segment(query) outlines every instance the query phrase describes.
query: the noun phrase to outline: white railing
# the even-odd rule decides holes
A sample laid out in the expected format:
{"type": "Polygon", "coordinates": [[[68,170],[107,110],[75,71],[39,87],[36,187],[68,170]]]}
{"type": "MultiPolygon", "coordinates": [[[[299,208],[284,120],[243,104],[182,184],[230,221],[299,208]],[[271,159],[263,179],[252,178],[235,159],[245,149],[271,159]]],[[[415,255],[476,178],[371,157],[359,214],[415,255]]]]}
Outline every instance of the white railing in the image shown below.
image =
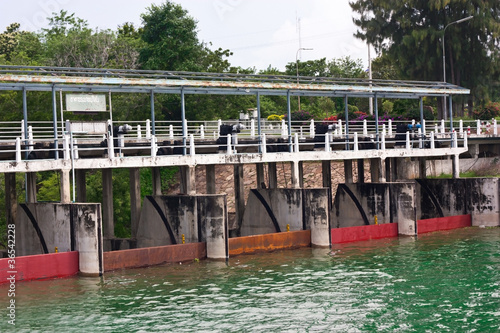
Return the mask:
{"type": "Polygon", "coordinates": [[[487,122],[477,121],[454,121],[454,131],[450,134],[448,121],[426,121],[422,124],[397,121],[380,122],[377,135],[374,121],[364,121],[356,123],[349,123],[347,136],[345,122],[337,121],[327,134],[316,134],[317,121],[291,122],[290,135],[287,123],[282,121],[262,121],[259,135],[256,121],[249,120],[244,123],[245,128],[232,135],[219,136],[220,124],[236,124],[240,121],[187,121],[185,136],[181,121],[159,121],[154,124],[147,120],[131,122],[113,122],[114,126],[129,124],[133,129],[120,135],[109,134],[65,133],[54,140],[52,122],[29,122],[27,136],[23,122],[1,122],[0,161],[18,161],[63,158],[81,158],[149,156],[211,154],[221,153],[230,154],[317,151],[337,151],[346,150],[355,151],[371,149],[377,150],[396,149],[437,149],[442,146],[451,147],[467,147],[468,137],[487,136],[498,136],[496,121],[487,122]],[[397,129],[400,124],[412,125],[411,130],[398,134],[397,129]],[[53,148],[57,139],[58,147],[53,148]]]}

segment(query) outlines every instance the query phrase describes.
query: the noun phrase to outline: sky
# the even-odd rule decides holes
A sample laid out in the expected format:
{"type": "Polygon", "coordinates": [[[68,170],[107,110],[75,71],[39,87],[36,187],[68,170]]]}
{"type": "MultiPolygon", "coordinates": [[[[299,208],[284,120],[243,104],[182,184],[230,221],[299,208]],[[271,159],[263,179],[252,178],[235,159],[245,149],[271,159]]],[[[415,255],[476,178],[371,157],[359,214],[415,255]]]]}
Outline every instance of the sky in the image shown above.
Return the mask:
{"type": "MultiPolygon", "coordinates": [[[[329,60],[346,56],[361,60],[364,68],[368,68],[368,49],[366,44],[352,36],[357,30],[352,21],[353,14],[347,0],[172,0],[187,10],[189,15],[198,21],[198,38],[205,43],[212,43],[211,49],[223,48],[231,50],[234,54],[229,59],[232,66],[262,70],[271,67],[284,70],[287,63],[299,60],[304,61],[325,58],[329,60]],[[300,48],[313,49],[299,51],[300,48]]],[[[36,31],[47,27],[47,19],[54,12],[65,10],[87,21],[92,28],[117,30],[118,26],[130,21],[137,27],[142,25],[141,14],[146,13],[151,4],[160,4],[164,1],[138,0],[18,0],[0,0],[0,30],[4,31],[9,24],[16,22],[21,23],[21,30],[36,31]]]]}

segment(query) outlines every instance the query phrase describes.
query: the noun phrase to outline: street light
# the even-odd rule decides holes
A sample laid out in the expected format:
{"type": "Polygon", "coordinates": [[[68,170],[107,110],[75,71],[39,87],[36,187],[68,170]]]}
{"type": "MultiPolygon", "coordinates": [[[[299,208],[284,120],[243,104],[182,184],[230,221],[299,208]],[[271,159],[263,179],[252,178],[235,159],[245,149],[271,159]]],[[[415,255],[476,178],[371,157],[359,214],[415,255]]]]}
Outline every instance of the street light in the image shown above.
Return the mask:
{"type": "MultiPolygon", "coordinates": [[[[299,79],[298,62],[298,55],[301,50],[313,50],[313,48],[299,48],[296,53],[296,66],[297,80],[297,84],[299,84],[299,79]]],[[[298,95],[298,111],[300,111],[300,95],[298,95]]]]}
{"type": "MultiPolygon", "coordinates": [[[[445,42],[444,44],[445,32],[446,30],[450,25],[457,24],[467,21],[473,18],[473,16],[468,16],[468,17],[460,19],[451,23],[447,24],[443,30],[442,42],[443,72],[443,83],[446,83],[446,78],[445,59],[445,42]]],[[[443,113],[446,119],[446,112],[447,114],[446,105],[446,98],[444,95],[443,106],[443,113]]]]}

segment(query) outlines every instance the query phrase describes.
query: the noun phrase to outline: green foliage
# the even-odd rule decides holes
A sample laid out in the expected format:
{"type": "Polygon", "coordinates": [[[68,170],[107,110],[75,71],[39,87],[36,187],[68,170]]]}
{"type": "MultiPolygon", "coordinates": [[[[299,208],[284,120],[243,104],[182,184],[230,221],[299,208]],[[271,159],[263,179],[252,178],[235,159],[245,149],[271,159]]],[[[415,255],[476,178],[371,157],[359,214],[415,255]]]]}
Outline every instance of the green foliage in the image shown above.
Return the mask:
{"type": "Polygon", "coordinates": [[[173,70],[198,71],[202,70],[201,65],[199,61],[203,53],[203,46],[199,41],[197,35],[197,23],[181,6],[169,1],[167,1],[159,5],[152,4],[147,10],[147,13],[141,15],[144,25],[141,37],[145,44],[140,53],[140,61],[145,69],[162,69],[173,70]]]}
{"type": "Polygon", "coordinates": [[[293,76],[297,76],[297,65],[298,67],[298,72],[299,76],[314,77],[325,77],[348,78],[362,78],[366,76],[362,63],[360,59],[356,60],[352,59],[348,56],[336,59],[334,58],[328,62],[325,57],[318,60],[314,60],[293,62],[287,64],[285,74],[293,76]]]}
{"type": "Polygon", "coordinates": [[[489,102],[483,106],[481,105],[476,107],[473,112],[475,119],[488,120],[500,116],[500,102],[489,102]]]}
{"type": "Polygon", "coordinates": [[[382,104],[382,110],[384,113],[391,114],[393,112],[394,104],[394,103],[388,100],[385,100],[382,104]]]}
{"type": "Polygon", "coordinates": [[[38,172],[37,175],[37,200],[40,201],[52,202],[56,202],[60,201],[60,176],[59,172],[38,172]]]}
{"type": "Polygon", "coordinates": [[[491,86],[493,82],[498,81],[500,66],[499,56],[500,32],[500,6],[497,0],[480,0],[464,1],[460,0],[438,1],[421,1],[417,0],[401,1],[356,0],[349,3],[356,14],[354,22],[359,28],[357,37],[375,46],[378,52],[384,54],[380,63],[374,62],[375,67],[374,78],[393,78],[394,66],[400,79],[443,81],[442,46],[443,37],[445,44],[447,82],[471,88],[471,95],[467,104],[472,105],[475,100],[487,100],[492,91],[491,86]],[[472,20],[456,24],[449,24],[471,15],[475,16],[472,20]],[[378,69],[382,69],[378,74],[378,69]]]}
{"type": "Polygon", "coordinates": [[[354,113],[359,111],[359,110],[356,106],[348,104],[348,113],[354,113]]]}

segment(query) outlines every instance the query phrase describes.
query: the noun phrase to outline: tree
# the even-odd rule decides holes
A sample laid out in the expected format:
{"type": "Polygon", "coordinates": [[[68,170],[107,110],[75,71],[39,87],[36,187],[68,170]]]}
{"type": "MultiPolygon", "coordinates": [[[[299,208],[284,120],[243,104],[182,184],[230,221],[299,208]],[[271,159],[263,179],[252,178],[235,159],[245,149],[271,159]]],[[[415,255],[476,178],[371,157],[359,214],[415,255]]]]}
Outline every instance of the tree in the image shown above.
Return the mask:
{"type": "Polygon", "coordinates": [[[154,4],[147,9],[147,13],[141,15],[142,20],[144,25],[141,37],[145,44],[140,53],[140,60],[144,68],[154,70],[158,70],[162,69],[180,71],[199,71],[202,69],[199,62],[203,52],[203,47],[198,39],[196,29],[197,23],[181,6],[169,1],[167,1],[158,6],[154,4]]]}
{"type": "Polygon", "coordinates": [[[450,25],[446,31],[445,42],[447,68],[447,76],[453,84],[467,86],[472,90],[469,99],[469,111],[475,100],[484,101],[488,99],[488,87],[493,77],[498,77],[499,69],[498,63],[500,39],[500,3],[496,0],[476,0],[468,1],[454,0],[444,1],[434,0],[430,1],[418,0],[403,1],[387,0],[380,1],[370,0],[357,0],[350,3],[352,9],[357,15],[353,22],[360,28],[355,36],[370,43],[380,52],[384,52],[398,69],[401,79],[442,81],[442,56],[441,45],[444,29],[448,24],[473,14],[474,19],[468,22],[450,25]]]}
{"type": "Polygon", "coordinates": [[[110,31],[92,31],[85,20],[75,17],[75,14],[68,15],[66,11],[62,10],[49,19],[50,29],[41,29],[43,30],[47,48],[47,59],[49,59],[50,65],[64,67],[73,67],[100,68],[107,67],[112,47],[115,40],[115,35],[110,31]]]}

